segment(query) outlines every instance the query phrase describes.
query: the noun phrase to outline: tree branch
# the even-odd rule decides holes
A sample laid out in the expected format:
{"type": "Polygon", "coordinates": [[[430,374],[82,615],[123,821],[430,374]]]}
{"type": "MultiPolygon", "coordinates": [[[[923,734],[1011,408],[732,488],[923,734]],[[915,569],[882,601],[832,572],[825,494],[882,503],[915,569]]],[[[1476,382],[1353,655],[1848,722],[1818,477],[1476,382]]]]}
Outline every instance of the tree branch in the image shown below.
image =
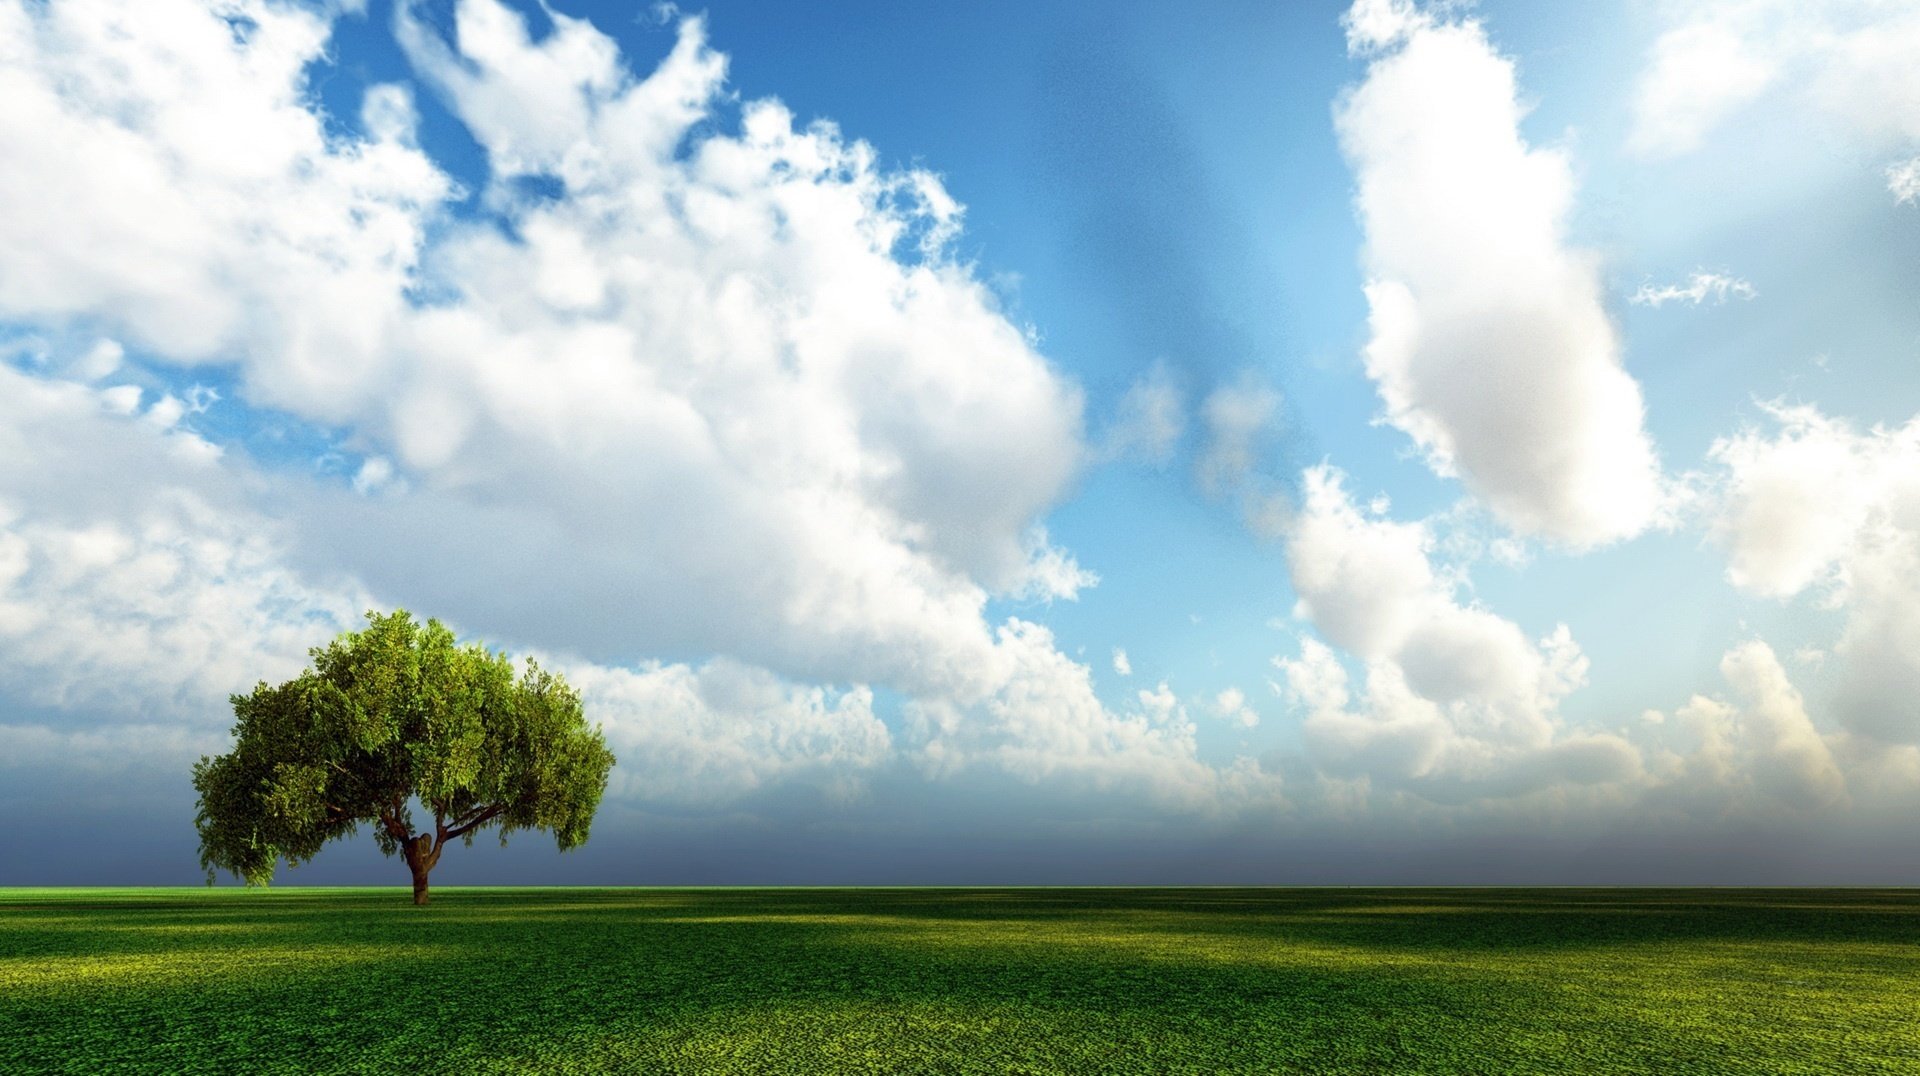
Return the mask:
{"type": "Polygon", "coordinates": [[[497,805],[484,803],[475,806],[450,821],[456,827],[470,823],[480,815],[490,810],[497,810],[497,805]]]}
{"type": "Polygon", "coordinates": [[[399,817],[404,808],[403,802],[399,796],[395,795],[391,801],[392,812],[381,811],[380,820],[385,826],[390,835],[403,844],[411,841],[412,836],[407,828],[400,823],[399,817]]]}
{"type": "Polygon", "coordinates": [[[506,805],[499,803],[495,803],[487,806],[469,820],[455,828],[445,831],[442,842],[463,836],[482,824],[501,813],[506,805]]]}

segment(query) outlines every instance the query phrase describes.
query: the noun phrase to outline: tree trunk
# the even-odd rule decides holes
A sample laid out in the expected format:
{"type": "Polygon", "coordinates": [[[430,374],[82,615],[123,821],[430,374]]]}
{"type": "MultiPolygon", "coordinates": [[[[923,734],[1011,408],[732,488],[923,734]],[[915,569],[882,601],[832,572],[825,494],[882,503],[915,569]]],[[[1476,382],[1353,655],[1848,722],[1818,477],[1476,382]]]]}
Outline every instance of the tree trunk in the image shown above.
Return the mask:
{"type": "Polygon", "coordinates": [[[429,886],[428,875],[438,857],[436,848],[431,854],[428,850],[433,838],[422,834],[418,839],[402,842],[402,853],[411,873],[413,890],[413,902],[416,906],[425,905],[429,902],[429,886]]]}

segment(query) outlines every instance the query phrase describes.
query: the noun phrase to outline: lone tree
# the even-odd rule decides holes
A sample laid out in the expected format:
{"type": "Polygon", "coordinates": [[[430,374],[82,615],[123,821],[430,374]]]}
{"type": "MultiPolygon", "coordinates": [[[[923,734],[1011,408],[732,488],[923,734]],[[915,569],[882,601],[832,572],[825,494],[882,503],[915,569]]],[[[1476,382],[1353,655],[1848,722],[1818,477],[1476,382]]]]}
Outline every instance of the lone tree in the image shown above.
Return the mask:
{"type": "Polygon", "coordinates": [[[414,904],[428,903],[428,877],[449,842],[497,825],[503,842],[516,829],[548,829],[563,852],[584,842],[614,760],[598,727],[588,728],[577,692],[529,658],[518,678],[508,656],[477,645],[461,646],[437,619],[418,626],[404,609],[385,615],[367,613],[368,626],[312,650],[313,665],[293,680],[231,697],[237,719],[232,753],[198,761],[193,770],[202,861],[210,884],[221,869],[251,884],[268,885],[280,857],[293,866],[311,859],[327,841],[356,833],[361,822],[369,823],[384,854],[401,854],[412,874],[414,904]],[[432,816],[432,827],[414,828],[414,803],[432,816]]]}

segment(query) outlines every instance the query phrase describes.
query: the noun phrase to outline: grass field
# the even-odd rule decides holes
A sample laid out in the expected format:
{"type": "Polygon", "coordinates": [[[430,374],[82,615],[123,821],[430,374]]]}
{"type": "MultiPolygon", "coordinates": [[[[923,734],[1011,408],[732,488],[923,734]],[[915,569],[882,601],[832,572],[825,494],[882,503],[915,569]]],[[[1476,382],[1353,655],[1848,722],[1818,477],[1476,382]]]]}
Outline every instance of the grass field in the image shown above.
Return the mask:
{"type": "Polygon", "coordinates": [[[0,890],[0,1072],[526,1071],[987,1073],[1352,1072],[1920,1073],[1920,894],[1908,891],[855,889],[635,890],[445,888],[420,909],[400,890],[0,890]]]}

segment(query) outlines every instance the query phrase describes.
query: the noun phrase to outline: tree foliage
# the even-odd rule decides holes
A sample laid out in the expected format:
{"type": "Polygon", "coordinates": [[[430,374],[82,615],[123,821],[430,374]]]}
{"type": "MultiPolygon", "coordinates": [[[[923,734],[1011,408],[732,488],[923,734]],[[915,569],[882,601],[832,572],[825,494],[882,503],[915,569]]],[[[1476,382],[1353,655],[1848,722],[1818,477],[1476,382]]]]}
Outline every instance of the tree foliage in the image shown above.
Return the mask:
{"type": "Polygon", "coordinates": [[[586,724],[579,696],[564,680],[528,659],[519,674],[508,656],[476,644],[462,646],[437,619],[419,626],[404,609],[389,614],[367,613],[368,626],[311,651],[312,665],[293,680],[233,696],[235,745],[229,754],[200,759],[192,777],[200,797],[196,821],[209,882],[223,869],[253,884],[269,884],[279,858],[293,866],[311,859],[326,843],[370,824],[383,853],[403,856],[413,874],[416,903],[426,903],[427,875],[449,843],[497,826],[503,845],[508,835],[523,828],[548,830],[563,851],[584,843],[614,760],[599,729],[586,724]],[[415,805],[432,819],[416,829],[415,805]]]}

